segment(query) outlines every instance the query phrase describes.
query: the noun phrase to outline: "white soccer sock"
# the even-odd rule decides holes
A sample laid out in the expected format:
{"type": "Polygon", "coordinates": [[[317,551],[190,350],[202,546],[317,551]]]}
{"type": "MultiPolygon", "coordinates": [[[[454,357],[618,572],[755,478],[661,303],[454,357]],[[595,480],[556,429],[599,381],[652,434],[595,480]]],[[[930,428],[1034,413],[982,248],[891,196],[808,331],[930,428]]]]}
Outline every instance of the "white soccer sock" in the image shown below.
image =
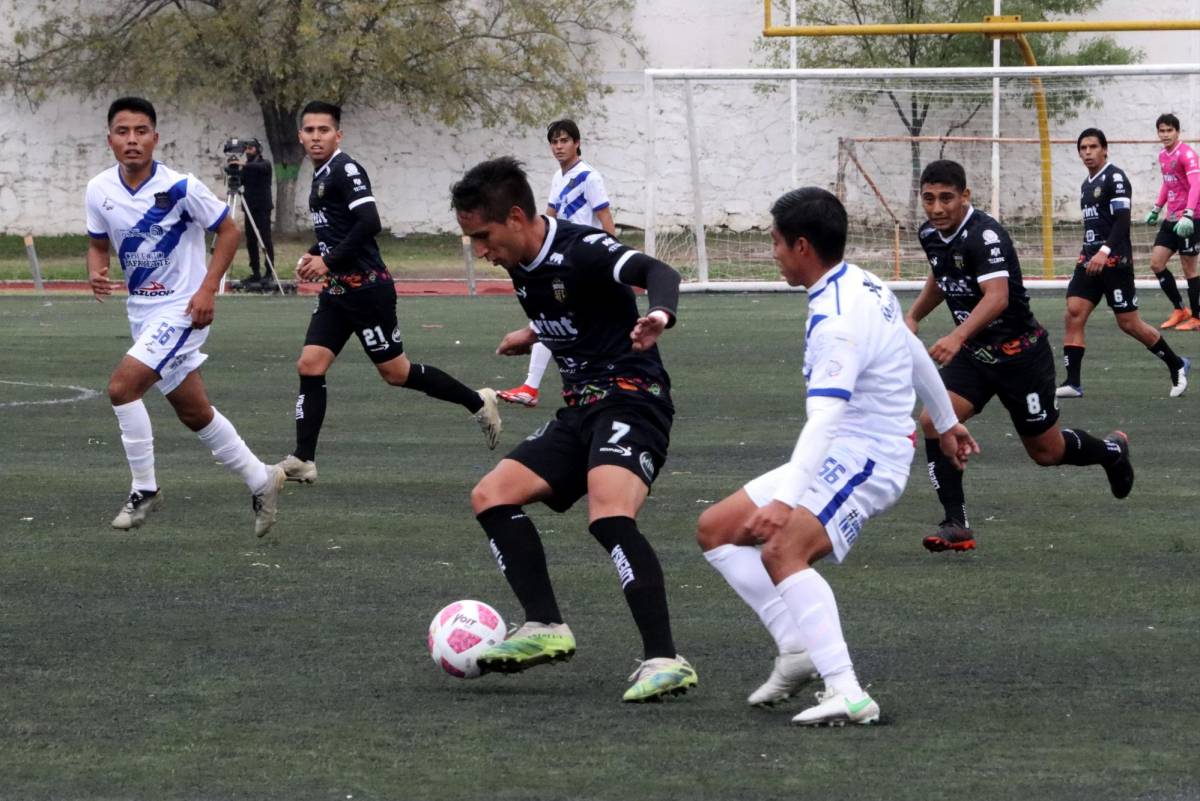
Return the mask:
{"type": "Polygon", "coordinates": [[[738,546],[727,544],[718,547],[704,553],[705,558],[724,578],[737,593],[756,613],[775,641],[780,653],[796,653],[804,650],[796,622],[769,576],[762,562],[760,549],[750,546],[738,546]]]}
{"type": "Polygon", "coordinates": [[[132,491],[154,491],[158,489],[154,466],[154,447],[151,421],[143,401],[139,399],[132,402],[112,407],[118,420],[122,442],[132,475],[132,491]]]}
{"type": "Polygon", "coordinates": [[[528,372],[525,384],[536,389],[540,387],[540,384],[551,358],[551,352],[548,347],[539,342],[532,345],[528,372]]]}
{"type": "Polygon", "coordinates": [[[269,476],[267,466],[257,458],[240,437],[232,424],[213,407],[213,420],[197,433],[202,442],[210,449],[214,457],[232,471],[240,476],[255,495],[267,486],[269,476]]]}
{"type": "Polygon", "coordinates": [[[801,639],[813,662],[829,689],[857,698],[863,694],[854,671],[840,623],[836,601],[829,585],[816,570],[808,568],[788,576],[776,586],[797,623],[801,639]]]}

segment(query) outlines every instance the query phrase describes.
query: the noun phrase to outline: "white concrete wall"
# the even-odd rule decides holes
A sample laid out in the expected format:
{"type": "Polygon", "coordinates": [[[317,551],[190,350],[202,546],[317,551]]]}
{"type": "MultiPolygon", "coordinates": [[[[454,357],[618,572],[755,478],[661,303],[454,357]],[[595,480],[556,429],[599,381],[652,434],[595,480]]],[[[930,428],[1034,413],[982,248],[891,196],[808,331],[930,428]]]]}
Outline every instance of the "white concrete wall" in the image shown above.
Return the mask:
{"type": "MultiPolygon", "coordinates": [[[[760,3],[723,0],[642,0],[634,16],[634,27],[645,43],[646,59],[596,64],[615,90],[591,112],[574,114],[583,129],[585,157],[606,176],[618,224],[642,225],[645,179],[643,67],[753,67],[762,24],[760,3]]],[[[483,129],[469,125],[451,131],[430,120],[415,120],[402,108],[375,111],[351,108],[344,117],[345,147],[369,168],[385,225],[398,233],[454,230],[447,189],[471,163],[508,153],[528,162],[538,197],[545,193],[553,165],[541,130],[483,129]]],[[[0,119],[0,232],[52,234],[83,231],[82,193],[88,178],[112,162],[104,140],[103,116],[109,98],[55,98],[32,113],[14,108],[0,119]]],[[[710,224],[760,225],[766,205],[790,184],[790,135],[786,92],[763,94],[741,85],[697,88],[706,215],[710,224]]],[[[264,135],[256,108],[172,108],[160,103],[160,159],[181,170],[193,171],[218,191],[221,184],[220,144],[227,135],[264,135]]],[[[1152,122],[1168,96],[1187,132],[1200,132],[1197,98],[1198,80],[1193,78],[1178,86],[1125,91],[1094,114],[1065,125],[1067,136],[1096,121],[1112,136],[1152,134],[1152,122]]],[[[656,205],[664,221],[682,223],[690,218],[689,164],[682,107],[664,90],[656,124],[656,205]]],[[[802,141],[801,182],[833,186],[837,136],[849,133],[898,133],[886,109],[868,118],[812,109],[802,141]]],[[[1120,34],[1121,41],[1145,48],[1148,62],[1200,61],[1200,36],[1194,33],[1120,34]]],[[[1070,148],[1057,149],[1055,161],[1056,203],[1068,215],[1075,202],[1080,171],[1070,148]]],[[[1141,192],[1150,192],[1154,180],[1154,148],[1127,155],[1114,148],[1114,159],[1123,162],[1141,192]]],[[[1159,18],[1200,17],[1200,0],[1165,0],[1144,13],[1159,18]]],[[[875,176],[898,211],[906,206],[908,191],[902,178],[875,176]]],[[[1028,130],[1032,115],[1022,111],[1005,115],[1005,134],[1028,130]]],[[[874,200],[853,186],[848,198],[862,215],[874,214],[874,200]]],[[[1005,176],[1036,176],[1035,165],[1017,167],[1022,157],[1006,155],[1005,176]]],[[[1025,179],[1004,187],[1005,198],[1019,199],[1037,192],[1025,179]]],[[[1128,4],[1111,0],[1098,17],[1114,18],[1128,15],[1128,4]]],[[[985,177],[987,165],[969,166],[973,174],[985,177]]],[[[308,171],[301,174],[301,187],[307,187],[308,171]]]]}

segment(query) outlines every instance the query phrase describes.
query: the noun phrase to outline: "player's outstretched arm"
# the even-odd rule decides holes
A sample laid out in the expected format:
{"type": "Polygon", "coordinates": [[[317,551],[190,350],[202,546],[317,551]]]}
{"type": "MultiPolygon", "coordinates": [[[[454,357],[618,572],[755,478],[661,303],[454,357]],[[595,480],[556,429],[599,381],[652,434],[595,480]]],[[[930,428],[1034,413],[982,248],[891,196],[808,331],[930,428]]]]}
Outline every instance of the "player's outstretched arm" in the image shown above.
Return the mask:
{"type": "Polygon", "coordinates": [[[190,299],[185,313],[191,317],[194,328],[201,329],[211,324],[215,313],[215,296],[219,288],[221,279],[227,271],[236,253],[240,240],[240,232],[230,216],[226,216],[216,229],[216,239],[213,249],[213,254],[203,282],[190,299]]]}
{"type": "Polygon", "coordinates": [[[620,259],[617,279],[622,283],[646,289],[650,308],[648,314],[638,319],[630,335],[634,351],[643,351],[653,347],[664,330],[673,326],[675,322],[679,296],[680,275],[676,270],[658,260],[636,251],[627,251],[620,259]]]}
{"type": "Polygon", "coordinates": [[[497,355],[508,356],[528,354],[538,341],[536,332],[531,327],[527,326],[520,329],[509,332],[502,339],[496,350],[497,355]]]}
{"type": "Polygon", "coordinates": [[[933,274],[929,273],[920,293],[904,317],[905,324],[913,334],[917,334],[919,327],[919,322],[944,301],[944,296],[933,274]]]}
{"type": "Polygon", "coordinates": [[[106,297],[112,294],[113,282],[109,280],[108,276],[110,264],[110,244],[108,238],[90,238],[86,259],[90,286],[97,302],[103,302],[106,297]]]}

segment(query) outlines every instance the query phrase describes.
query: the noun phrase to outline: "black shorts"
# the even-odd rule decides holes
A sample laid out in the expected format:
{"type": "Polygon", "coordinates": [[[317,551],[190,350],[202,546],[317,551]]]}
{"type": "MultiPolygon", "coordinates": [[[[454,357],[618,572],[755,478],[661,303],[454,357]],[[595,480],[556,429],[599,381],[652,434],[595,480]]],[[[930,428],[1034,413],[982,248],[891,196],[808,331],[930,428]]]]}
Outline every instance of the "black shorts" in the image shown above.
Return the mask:
{"type": "Polygon", "coordinates": [[[1165,247],[1175,253],[1192,256],[1197,254],[1197,236],[1195,231],[1192,236],[1185,239],[1174,233],[1175,222],[1165,218],[1161,224],[1153,244],[1157,247],[1165,247]]]}
{"type": "Polygon", "coordinates": [[[1008,412],[1016,430],[1022,437],[1037,436],[1055,425],[1059,417],[1056,394],[1055,361],[1048,338],[1043,337],[1029,350],[994,364],[984,364],[963,348],[940,373],[947,390],[961,396],[971,403],[978,414],[993,396],[998,396],[1008,412]]]}
{"type": "Polygon", "coordinates": [[[321,293],[309,324],[304,344],[322,346],[338,354],[352,334],[357,335],[365,352],[373,363],[380,364],[402,355],[404,351],[396,313],[396,293],[393,285],[387,284],[337,294],[321,293]]]}
{"type": "Polygon", "coordinates": [[[1086,299],[1094,306],[1099,304],[1100,298],[1104,297],[1114,314],[1120,314],[1137,311],[1138,309],[1132,264],[1127,256],[1109,255],[1108,265],[1096,275],[1087,274],[1085,266],[1091,255],[1082,252],[1067,289],[1067,297],[1080,297],[1086,299]]]}
{"type": "Polygon", "coordinates": [[[592,468],[602,465],[613,465],[626,468],[650,487],[666,461],[673,411],[665,404],[633,397],[620,396],[607,398],[590,406],[563,407],[555,416],[516,447],[505,457],[521,463],[547,482],[552,490],[552,496],[544,502],[554,511],[564,512],[587,493],[587,474],[592,468]]]}

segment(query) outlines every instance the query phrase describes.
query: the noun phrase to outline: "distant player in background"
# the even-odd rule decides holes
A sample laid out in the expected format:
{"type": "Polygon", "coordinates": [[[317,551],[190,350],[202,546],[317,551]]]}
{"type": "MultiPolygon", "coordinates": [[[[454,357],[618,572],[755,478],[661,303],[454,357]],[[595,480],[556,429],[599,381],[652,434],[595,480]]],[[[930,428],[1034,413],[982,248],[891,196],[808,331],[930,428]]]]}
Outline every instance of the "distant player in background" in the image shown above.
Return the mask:
{"type": "Polygon", "coordinates": [[[375,240],[382,226],[366,169],[339,148],[342,138],[340,106],[313,100],[302,111],[299,138],[315,168],[308,202],[317,242],[299,261],[296,272],[300,280],[324,283],[310,321],[297,367],[301,384],[296,404],[296,447],[281,463],[289,480],[311,484],[317,477],[315,453],[326,410],[326,374],[351,336],[356,336],[382,379],[389,385],[421,391],[433,398],[460,405],[473,414],[484,433],[488,448],[495,449],[502,426],[493,389],[473,390],[434,366],[411,363],[405,353],[396,313],[396,289],[375,240]]]}
{"type": "Polygon", "coordinates": [[[1164,113],[1156,119],[1157,135],[1163,147],[1158,156],[1163,180],[1154,208],[1144,219],[1148,225],[1160,224],[1151,255],[1151,266],[1162,289],[1174,307],[1172,314],[1160,325],[1162,329],[1175,328],[1181,331],[1200,330],[1200,278],[1197,274],[1197,239],[1195,235],[1194,217],[1200,198],[1200,159],[1190,146],[1180,141],[1180,122],[1174,114],[1164,113]],[[1175,252],[1179,252],[1180,262],[1187,282],[1190,310],[1185,308],[1174,277],[1166,267],[1168,261],[1175,252]]]}
{"type": "MultiPolygon", "coordinates": [[[[1080,429],[1059,429],[1054,357],[1047,333],[1031,312],[1017,255],[1009,234],[994,218],[972,207],[964,169],[957,162],[941,160],[928,163],[921,175],[921,201],[928,220],[918,233],[931,267],[926,283],[904,319],[914,334],[920,321],[945,300],[956,326],[933,344],[928,353],[942,366],[941,374],[959,420],[965,421],[981,411],[994,396],[1005,406],[1029,456],[1039,465],[1102,465],[1115,498],[1125,498],[1133,488],[1134,476],[1126,434],[1115,430],[1102,441],[1080,429]]],[[[937,532],[924,538],[923,546],[930,551],[966,551],[976,546],[967,516],[962,471],[943,454],[933,422],[927,409],[919,417],[925,436],[929,475],[945,513],[937,532]]]]}
{"type": "MultiPolygon", "coordinates": [[[[551,151],[559,166],[552,177],[546,214],[577,224],[601,228],[611,236],[616,236],[616,231],[604,182],[600,173],[581,159],[581,136],[577,124],[568,118],[551,122],[546,132],[551,151]]],[[[531,351],[527,377],[522,386],[498,392],[499,397],[507,401],[533,407],[538,403],[540,384],[551,358],[550,350],[540,343],[535,343],[531,351]]]]}
{"type": "Polygon", "coordinates": [[[1130,235],[1132,186],[1125,172],[1107,160],[1107,140],[1101,129],[1087,128],[1077,137],[1077,151],[1089,173],[1081,187],[1081,205],[1084,229],[1084,240],[1075,270],[1067,291],[1064,344],[1066,380],[1055,392],[1058,398],[1077,398],[1083,395],[1081,371],[1085,348],[1084,330],[1088,319],[1101,297],[1105,298],[1120,329],[1144,345],[1167,365],[1171,382],[1170,397],[1179,397],[1186,389],[1191,360],[1177,356],[1159,333],[1142,320],[1138,312],[1130,235]]]}
{"type": "Polygon", "coordinates": [[[828,191],[810,186],[782,195],[771,208],[773,253],[787,284],[808,289],[808,319],[805,327],[803,376],[806,387],[806,421],[788,463],[756,478],[700,515],[697,538],[706,558],[757,615],[774,638],[779,652],[769,679],[747,698],[751,705],[770,705],[786,699],[819,675],[826,688],[817,694],[818,704],[795,715],[791,722],[808,726],[873,723],[879,719],[880,707],[860,686],[845,642],[833,590],[813,566],[828,555],[842,562],[867,522],[897,502],[906,485],[914,452],[914,388],[932,417],[945,458],[958,466],[979,448],[965,427],[959,423],[936,368],[920,341],[904,327],[902,309],[892,292],[875,276],[843,260],[848,220],[843,205],[828,191]]]}
{"type": "Polygon", "coordinates": [[[215,293],[237,250],[239,234],[225,203],[193,176],[181,174],[152,159],[158,139],[156,110],[148,100],[126,96],[113,102],[108,109],[108,142],[118,163],[90,180],[86,193],[87,230],[91,239],[87,257],[90,284],[97,301],[110,296],[115,282],[109,280],[110,247],[116,250],[129,293],[126,308],[134,343],[111,375],[108,392],[121,432],[121,439],[132,474],[132,489],[125,504],[110,525],[125,530],[141,526],[163,498],[156,476],[152,425],[142,398],[153,385],[158,387],[183,423],[198,435],[219,463],[240,476],[252,493],[256,535],[261,537],[274,525],[284,474],[280,467],[266,465],[251,452],[230,422],[211,405],[198,367],[208,358],[201,351],[215,313],[215,293]],[[205,229],[217,232],[211,263],[205,268],[205,229]]]}
{"type": "Polygon", "coordinates": [[[499,566],[524,609],[525,623],[503,642],[478,657],[483,671],[514,672],[573,657],[576,642],[559,609],[538,531],[522,507],[538,501],[562,513],[587,495],[589,532],[612,559],[626,601],[642,639],[643,657],[622,700],[637,703],[685,692],[698,683],[695,669],[674,649],[663,572],[654,549],[635,520],[666,460],[674,411],[667,374],[656,344],[665,329],[674,325],[680,280],[677,271],[595,229],[537,214],[533,193],[520,164],[509,157],[476,164],[452,189],[452,204],[464,235],[470,237],[475,253],[509,272],[519,303],[532,324],[506,334],[496,351],[502,355],[524,354],[539,339],[551,349],[563,379],[565,406],[498,463],[471,491],[471,504],[499,566]],[[633,288],[646,288],[650,311],[641,315],[633,288]]]}

